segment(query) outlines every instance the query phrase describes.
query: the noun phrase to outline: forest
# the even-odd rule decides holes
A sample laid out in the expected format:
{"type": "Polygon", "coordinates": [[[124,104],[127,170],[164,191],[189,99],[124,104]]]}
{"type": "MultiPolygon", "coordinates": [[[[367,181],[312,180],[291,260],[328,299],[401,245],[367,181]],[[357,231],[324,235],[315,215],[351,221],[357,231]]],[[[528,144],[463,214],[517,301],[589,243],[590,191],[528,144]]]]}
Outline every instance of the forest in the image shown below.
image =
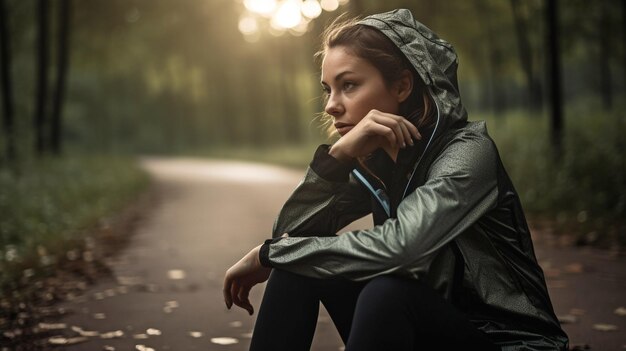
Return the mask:
{"type": "Polygon", "coordinates": [[[141,189],[145,178],[136,174],[120,175],[125,166],[115,163],[143,155],[186,155],[248,158],[298,166],[306,165],[317,143],[330,142],[320,122],[322,107],[319,61],[314,58],[323,28],[338,15],[359,16],[399,8],[409,8],[418,19],[455,46],[460,58],[460,89],[471,120],[485,119],[528,212],[575,232],[580,243],[599,242],[608,246],[625,244],[626,180],[624,151],[626,70],[626,2],[618,0],[449,0],[443,1],[305,0],[91,0],[0,0],[0,75],[1,79],[0,178],[0,243],[11,244],[22,241],[22,232],[55,232],[69,221],[78,225],[92,219],[108,205],[75,220],[68,204],[80,202],[80,196],[66,198],[65,183],[72,183],[76,194],[117,194],[114,203],[126,201],[131,189],[141,189]]]}

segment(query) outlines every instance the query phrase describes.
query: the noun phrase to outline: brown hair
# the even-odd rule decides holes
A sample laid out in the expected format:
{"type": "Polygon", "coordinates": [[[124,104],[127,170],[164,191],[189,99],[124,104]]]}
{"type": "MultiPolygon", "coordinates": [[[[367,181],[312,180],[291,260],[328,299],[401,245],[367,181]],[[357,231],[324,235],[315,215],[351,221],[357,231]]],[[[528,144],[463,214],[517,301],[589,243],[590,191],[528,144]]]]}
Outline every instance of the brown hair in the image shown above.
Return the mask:
{"type": "MultiPolygon", "coordinates": [[[[380,71],[385,82],[389,86],[398,81],[405,70],[409,70],[413,77],[413,88],[410,96],[400,104],[400,115],[410,120],[419,128],[429,125],[432,121],[434,103],[428,93],[424,83],[412,65],[400,50],[385,34],[370,26],[359,24],[357,18],[345,19],[345,14],[335,19],[326,29],[322,35],[322,42],[321,49],[314,56],[323,58],[327,50],[335,47],[342,46],[356,56],[366,60],[380,71]]],[[[327,115],[325,119],[331,119],[327,115]]]]}

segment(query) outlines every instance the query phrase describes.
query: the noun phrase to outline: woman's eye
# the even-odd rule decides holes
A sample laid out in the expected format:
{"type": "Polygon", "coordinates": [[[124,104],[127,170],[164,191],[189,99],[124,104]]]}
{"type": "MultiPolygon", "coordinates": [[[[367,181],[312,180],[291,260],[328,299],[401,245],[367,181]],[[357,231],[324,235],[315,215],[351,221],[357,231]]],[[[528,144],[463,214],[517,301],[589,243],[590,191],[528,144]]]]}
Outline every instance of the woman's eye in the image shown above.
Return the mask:
{"type": "Polygon", "coordinates": [[[356,85],[355,83],[351,82],[345,82],[343,85],[344,92],[345,91],[349,91],[353,89],[356,85]]]}

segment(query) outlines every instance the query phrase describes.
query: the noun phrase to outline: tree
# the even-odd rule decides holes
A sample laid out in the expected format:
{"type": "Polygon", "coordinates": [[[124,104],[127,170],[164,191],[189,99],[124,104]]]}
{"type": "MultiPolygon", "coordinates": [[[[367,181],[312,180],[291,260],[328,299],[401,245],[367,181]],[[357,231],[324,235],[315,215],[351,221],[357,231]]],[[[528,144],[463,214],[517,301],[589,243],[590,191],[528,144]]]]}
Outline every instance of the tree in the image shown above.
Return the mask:
{"type": "Polygon", "coordinates": [[[528,93],[528,97],[531,109],[535,111],[540,110],[543,103],[541,84],[536,78],[533,61],[533,52],[528,35],[528,21],[522,10],[520,0],[511,0],[510,2],[514,20],[518,47],[518,53],[521,65],[526,81],[528,93]]]}
{"type": "Polygon", "coordinates": [[[494,115],[501,116],[507,105],[507,99],[502,82],[504,60],[505,56],[501,44],[498,40],[498,29],[493,20],[491,9],[488,2],[481,0],[474,0],[476,14],[485,17],[480,22],[483,32],[487,39],[485,43],[485,47],[488,52],[487,56],[490,68],[489,77],[491,82],[490,86],[494,115]]]}
{"type": "Polygon", "coordinates": [[[36,9],[37,13],[37,71],[36,75],[37,89],[35,104],[35,114],[33,119],[35,132],[35,149],[38,155],[42,155],[46,150],[46,143],[45,134],[47,121],[46,120],[46,109],[48,73],[48,40],[47,36],[48,32],[48,0],[38,0],[36,9]]]}
{"type": "Polygon", "coordinates": [[[71,0],[60,0],[58,24],[58,48],[57,77],[52,110],[50,123],[50,150],[57,155],[61,153],[62,125],[62,110],[64,99],[69,57],[69,38],[71,18],[71,0]]]}
{"type": "Polygon", "coordinates": [[[3,126],[6,143],[5,156],[6,160],[10,163],[16,159],[16,151],[14,131],[14,113],[12,87],[12,83],[10,75],[11,61],[10,45],[7,19],[8,19],[5,0],[0,0],[0,71],[2,92],[3,104],[3,126]]]}
{"type": "Polygon", "coordinates": [[[562,113],[561,69],[559,43],[558,22],[558,5],[557,0],[547,0],[546,13],[547,42],[548,62],[548,80],[550,101],[551,105],[550,114],[550,118],[551,122],[550,127],[551,142],[557,160],[560,159],[562,152],[562,132],[563,128],[562,113]]]}
{"type": "Polygon", "coordinates": [[[611,51],[612,51],[611,44],[611,38],[612,34],[611,26],[611,22],[609,14],[609,2],[607,1],[600,2],[601,10],[599,28],[599,42],[600,48],[599,52],[600,72],[600,88],[603,104],[605,110],[612,108],[612,89],[610,65],[611,51]]]}

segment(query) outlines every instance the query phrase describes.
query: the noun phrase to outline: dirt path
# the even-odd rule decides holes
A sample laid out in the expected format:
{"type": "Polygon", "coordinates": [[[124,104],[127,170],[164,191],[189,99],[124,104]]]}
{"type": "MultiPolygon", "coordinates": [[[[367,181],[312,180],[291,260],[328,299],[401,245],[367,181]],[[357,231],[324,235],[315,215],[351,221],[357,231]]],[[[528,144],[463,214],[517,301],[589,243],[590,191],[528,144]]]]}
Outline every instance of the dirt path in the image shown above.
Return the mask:
{"type": "MultiPolygon", "coordinates": [[[[238,162],[151,158],[142,161],[164,192],[163,200],[134,233],[128,245],[107,262],[113,273],[112,278],[104,279],[88,289],[85,295],[64,303],[63,307],[73,312],[59,320],[69,326],[79,326],[87,337],[83,342],[64,347],[68,350],[204,350],[247,350],[254,319],[241,309],[227,310],[222,302],[221,289],[224,271],[251,248],[269,237],[275,215],[302,176],[302,172],[264,165],[238,162]],[[83,331],[97,331],[101,336],[90,336],[83,331]]],[[[563,249],[543,245],[537,247],[537,253],[546,271],[557,314],[577,321],[564,326],[572,338],[572,344],[590,344],[593,350],[621,350],[626,348],[626,317],[615,314],[614,310],[621,306],[626,307],[626,265],[623,257],[611,257],[601,252],[579,252],[571,248],[563,249]],[[618,331],[601,331],[592,329],[594,324],[609,324],[617,327],[618,331]]],[[[312,350],[341,350],[342,344],[327,314],[322,309],[312,350]]],[[[263,285],[252,292],[251,300],[257,309],[262,295],[263,285]]],[[[362,221],[355,226],[368,225],[362,221]]]]}

